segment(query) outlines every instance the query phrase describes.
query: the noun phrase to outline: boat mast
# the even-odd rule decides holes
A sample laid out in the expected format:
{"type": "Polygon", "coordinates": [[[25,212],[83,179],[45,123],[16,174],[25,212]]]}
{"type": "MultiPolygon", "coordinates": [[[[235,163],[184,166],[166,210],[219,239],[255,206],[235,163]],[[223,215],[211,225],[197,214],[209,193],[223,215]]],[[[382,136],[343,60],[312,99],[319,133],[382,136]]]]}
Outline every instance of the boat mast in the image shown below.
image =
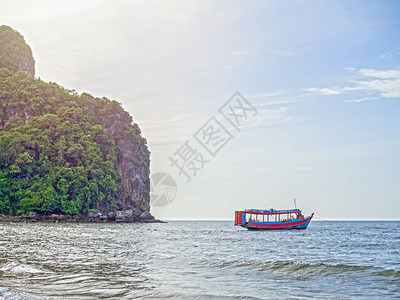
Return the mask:
{"type": "Polygon", "coordinates": [[[296,199],[294,198],[295,209],[297,209],[296,199]]]}

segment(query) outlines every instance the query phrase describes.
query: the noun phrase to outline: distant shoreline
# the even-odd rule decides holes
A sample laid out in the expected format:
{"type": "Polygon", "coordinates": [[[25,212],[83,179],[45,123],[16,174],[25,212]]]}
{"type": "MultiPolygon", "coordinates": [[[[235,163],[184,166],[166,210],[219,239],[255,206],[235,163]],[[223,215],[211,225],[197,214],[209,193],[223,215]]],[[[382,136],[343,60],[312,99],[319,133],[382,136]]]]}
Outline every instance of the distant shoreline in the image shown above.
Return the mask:
{"type": "Polygon", "coordinates": [[[40,214],[35,212],[24,215],[19,215],[15,216],[0,214],[0,223],[165,223],[167,222],[156,219],[150,215],[151,217],[135,217],[126,213],[125,210],[122,215],[117,213],[112,213],[105,215],[100,214],[100,213],[84,215],[56,214],[40,214]]]}
{"type": "MultiPolygon", "coordinates": [[[[312,222],[376,222],[399,222],[399,220],[393,219],[381,219],[373,220],[367,219],[363,220],[357,219],[352,220],[340,219],[319,220],[314,220],[313,218],[312,222]]],[[[232,219],[164,219],[164,221],[169,222],[234,222],[234,220],[232,219]]]]}

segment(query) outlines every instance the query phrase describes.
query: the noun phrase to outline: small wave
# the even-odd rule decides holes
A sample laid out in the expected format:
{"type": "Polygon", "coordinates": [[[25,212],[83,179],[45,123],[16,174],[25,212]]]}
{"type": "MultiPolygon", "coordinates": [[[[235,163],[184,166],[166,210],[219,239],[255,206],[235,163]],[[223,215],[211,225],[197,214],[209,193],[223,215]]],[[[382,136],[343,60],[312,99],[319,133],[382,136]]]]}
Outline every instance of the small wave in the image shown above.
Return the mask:
{"type": "Polygon", "coordinates": [[[378,276],[400,278],[400,271],[391,269],[386,269],[370,266],[364,266],[341,264],[311,263],[292,261],[267,261],[263,262],[257,261],[234,261],[232,262],[226,262],[220,263],[216,262],[212,265],[223,268],[244,268],[272,272],[280,272],[295,275],[301,273],[306,273],[318,275],[328,275],[348,273],[354,273],[365,274],[369,276],[378,276]]]}
{"type": "Polygon", "coordinates": [[[398,271],[391,269],[385,269],[387,270],[378,271],[374,273],[374,275],[379,276],[387,277],[391,277],[400,278],[400,271],[398,271]]]}

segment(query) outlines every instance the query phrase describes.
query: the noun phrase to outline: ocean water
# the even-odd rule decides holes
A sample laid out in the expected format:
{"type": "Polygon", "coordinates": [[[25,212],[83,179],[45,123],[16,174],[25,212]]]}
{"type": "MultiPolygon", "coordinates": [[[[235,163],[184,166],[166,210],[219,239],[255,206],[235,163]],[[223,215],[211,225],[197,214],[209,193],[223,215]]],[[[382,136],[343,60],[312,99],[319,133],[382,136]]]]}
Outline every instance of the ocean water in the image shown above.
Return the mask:
{"type": "Polygon", "coordinates": [[[312,221],[308,229],[296,231],[249,231],[225,221],[172,221],[164,224],[0,224],[0,299],[130,299],[135,298],[238,299],[400,299],[400,222],[324,222],[312,221]]]}

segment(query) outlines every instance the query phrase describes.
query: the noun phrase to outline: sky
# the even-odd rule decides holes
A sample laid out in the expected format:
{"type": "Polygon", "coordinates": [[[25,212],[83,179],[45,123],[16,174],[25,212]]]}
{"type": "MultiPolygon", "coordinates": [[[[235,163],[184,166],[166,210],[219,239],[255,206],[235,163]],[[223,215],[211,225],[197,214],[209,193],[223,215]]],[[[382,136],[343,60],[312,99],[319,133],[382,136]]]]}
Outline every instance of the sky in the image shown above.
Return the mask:
{"type": "MultiPolygon", "coordinates": [[[[151,175],[164,173],[175,181],[177,193],[167,206],[151,207],[151,212],[159,219],[233,219],[234,211],[249,208],[293,209],[295,197],[298,205],[307,214],[314,212],[316,220],[398,220],[400,216],[400,1],[186,1],[8,1],[0,0],[0,22],[19,31],[31,47],[36,63],[36,77],[58,83],[67,88],[118,100],[140,126],[151,151],[151,175]],[[225,141],[218,144],[218,152],[213,155],[198,140],[211,117],[225,134],[225,141]],[[179,159],[186,144],[196,153],[198,171],[186,169],[191,182],[172,161],[179,159]],[[234,127],[219,109],[231,106],[233,100],[249,106],[248,114],[240,117],[240,126],[234,127]],[[246,101],[231,98],[238,91],[246,101]]],[[[165,192],[165,186],[157,183],[154,187],[157,196],[165,192]]]]}

